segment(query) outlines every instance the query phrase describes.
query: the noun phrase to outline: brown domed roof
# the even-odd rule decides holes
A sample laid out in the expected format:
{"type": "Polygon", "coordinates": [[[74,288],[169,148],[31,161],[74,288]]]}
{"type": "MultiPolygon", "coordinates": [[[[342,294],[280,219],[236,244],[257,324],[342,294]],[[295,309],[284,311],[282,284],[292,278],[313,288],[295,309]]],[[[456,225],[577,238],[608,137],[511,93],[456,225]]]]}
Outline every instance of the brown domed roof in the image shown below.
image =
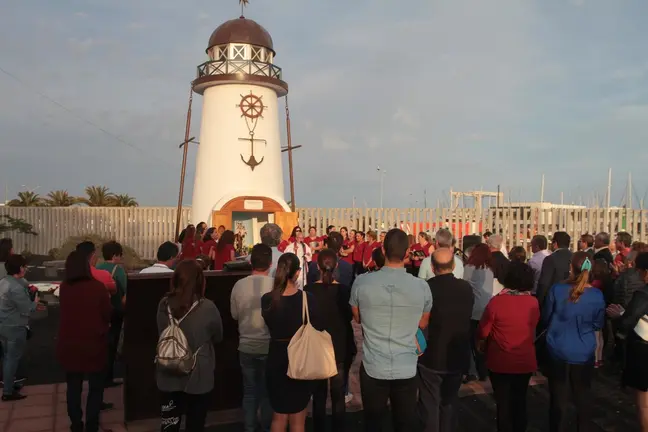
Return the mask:
{"type": "Polygon", "coordinates": [[[272,38],[266,29],[254,21],[241,16],[240,18],[228,21],[219,26],[212,34],[209,41],[207,50],[216,45],[222,45],[230,43],[244,43],[264,47],[274,51],[272,38]]]}

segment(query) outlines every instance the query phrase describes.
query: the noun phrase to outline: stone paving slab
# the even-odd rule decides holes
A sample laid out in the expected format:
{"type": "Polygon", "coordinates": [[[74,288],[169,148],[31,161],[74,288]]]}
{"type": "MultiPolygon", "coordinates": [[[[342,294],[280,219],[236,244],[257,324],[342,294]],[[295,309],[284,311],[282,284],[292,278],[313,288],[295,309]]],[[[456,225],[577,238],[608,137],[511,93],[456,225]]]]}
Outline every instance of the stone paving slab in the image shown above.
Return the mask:
{"type": "MultiPolygon", "coordinates": [[[[47,384],[43,385],[26,386],[21,392],[29,397],[23,400],[12,402],[0,402],[0,430],[8,432],[34,432],[69,431],[70,425],[67,413],[66,396],[66,384],[47,384]]],[[[102,412],[101,419],[101,426],[103,431],[119,432],[127,430],[123,424],[124,412],[122,389],[118,387],[104,390],[104,401],[115,404],[113,409],[102,412]]],[[[87,398],[87,382],[85,382],[82,398],[82,406],[84,406],[87,398]]]]}

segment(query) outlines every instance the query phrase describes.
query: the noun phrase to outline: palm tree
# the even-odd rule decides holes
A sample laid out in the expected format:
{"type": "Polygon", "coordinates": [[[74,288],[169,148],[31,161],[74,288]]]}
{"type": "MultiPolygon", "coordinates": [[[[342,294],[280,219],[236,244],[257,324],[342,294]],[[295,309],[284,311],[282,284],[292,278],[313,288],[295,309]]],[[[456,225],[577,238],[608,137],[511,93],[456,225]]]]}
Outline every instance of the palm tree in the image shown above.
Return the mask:
{"type": "Polygon", "coordinates": [[[87,205],[93,207],[104,207],[111,206],[114,195],[107,187],[103,186],[89,186],[85,188],[85,192],[88,198],[83,198],[81,201],[87,205]]]}
{"type": "Polygon", "coordinates": [[[24,191],[17,194],[18,198],[13,200],[9,201],[8,205],[18,207],[29,207],[42,206],[43,202],[42,198],[37,194],[31,191],[24,191]]]}
{"type": "Polygon", "coordinates": [[[138,202],[134,198],[127,194],[119,194],[113,196],[111,200],[111,205],[117,207],[135,207],[139,206],[138,202]]]}
{"type": "Polygon", "coordinates": [[[47,197],[45,201],[49,207],[66,207],[71,206],[78,203],[78,198],[70,196],[67,190],[56,190],[48,193],[47,197]]]}

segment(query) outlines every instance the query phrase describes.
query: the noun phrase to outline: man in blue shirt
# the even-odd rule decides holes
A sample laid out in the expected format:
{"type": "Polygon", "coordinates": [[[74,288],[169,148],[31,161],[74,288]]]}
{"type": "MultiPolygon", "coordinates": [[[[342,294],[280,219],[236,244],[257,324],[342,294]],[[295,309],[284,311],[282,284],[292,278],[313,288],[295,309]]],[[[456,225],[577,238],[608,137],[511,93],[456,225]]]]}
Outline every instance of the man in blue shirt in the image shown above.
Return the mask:
{"type": "Polygon", "coordinates": [[[394,431],[408,432],[415,429],[415,420],[417,396],[417,384],[416,380],[417,360],[415,336],[419,327],[424,328],[428,325],[432,301],[430,290],[426,282],[407,273],[403,265],[409,244],[406,233],[399,229],[392,229],[387,234],[382,247],[385,255],[385,266],[379,271],[359,277],[353,286],[350,301],[355,322],[361,323],[364,335],[363,350],[364,355],[360,373],[360,380],[365,419],[365,429],[372,432],[381,431],[388,399],[391,403],[394,431]]]}

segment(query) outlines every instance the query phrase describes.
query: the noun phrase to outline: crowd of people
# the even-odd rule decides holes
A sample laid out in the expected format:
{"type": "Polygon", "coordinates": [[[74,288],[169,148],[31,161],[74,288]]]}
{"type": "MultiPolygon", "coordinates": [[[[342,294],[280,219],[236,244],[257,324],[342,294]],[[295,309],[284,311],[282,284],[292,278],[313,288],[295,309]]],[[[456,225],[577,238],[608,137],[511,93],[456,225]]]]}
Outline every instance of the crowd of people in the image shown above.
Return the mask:
{"type": "MultiPolygon", "coordinates": [[[[345,406],[353,397],[361,397],[366,431],[380,431],[389,406],[395,431],[456,431],[458,424],[456,409],[461,383],[490,380],[497,407],[497,429],[502,432],[527,430],[527,390],[532,376],[540,371],[547,377],[550,396],[549,422],[551,432],[574,431],[566,414],[571,404],[576,408],[578,432],[591,431],[593,369],[607,365],[622,372],[624,386],[635,390],[642,430],[648,430],[648,246],[619,231],[612,243],[610,234],[582,235],[576,252],[570,251],[571,237],[565,232],[555,232],[550,240],[540,234],[531,239],[531,254],[519,246],[505,251],[503,236],[484,232],[482,242],[460,251],[450,230],[441,229],[432,236],[420,232],[415,239],[399,229],[368,233],[329,226],[321,237],[314,228],[295,227],[286,240],[277,224],[266,224],[260,231],[261,241],[247,255],[252,271],[232,288],[229,313],[238,323],[240,364],[243,378],[243,406],[245,431],[303,431],[310,401],[315,431],[327,430],[326,401],[330,395],[332,431],[345,431],[345,406]],[[290,376],[291,341],[302,336],[306,322],[319,332],[326,332],[325,343],[336,371],[326,379],[298,379],[290,376]],[[359,375],[361,395],[349,395],[349,374],[357,349],[352,322],[362,328],[362,362],[359,375]]],[[[185,416],[187,431],[203,431],[216,363],[214,344],[223,340],[222,312],[205,295],[204,269],[222,269],[237,257],[232,230],[188,226],[179,243],[167,242],[158,247],[157,262],[141,273],[172,273],[170,291],[160,302],[156,321],[161,337],[158,347],[156,377],[161,396],[162,429],[177,432],[185,416]]],[[[112,371],[120,339],[128,278],[121,263],[122,247],[113,241],[102,245],[103,262],[98,265],[95,245],[84,241],[65,260],[65,278],[60,288],[61,319],[56,354],[68,377],[67,404],[73,431],[97,431],[105,386],[115,385],[112,371]],[[84,426],[81,407],[81,383],[86,377],[90,385],[84,426]]],[[[26,260],[7,248],[9,240],[1,240],[0,259],[8,274],[0,280],[0,340],[3,348],[4,400],[24,399],[14,379],[29,332],[28,319],[39,301],[25,282],[26,260]]]]}

